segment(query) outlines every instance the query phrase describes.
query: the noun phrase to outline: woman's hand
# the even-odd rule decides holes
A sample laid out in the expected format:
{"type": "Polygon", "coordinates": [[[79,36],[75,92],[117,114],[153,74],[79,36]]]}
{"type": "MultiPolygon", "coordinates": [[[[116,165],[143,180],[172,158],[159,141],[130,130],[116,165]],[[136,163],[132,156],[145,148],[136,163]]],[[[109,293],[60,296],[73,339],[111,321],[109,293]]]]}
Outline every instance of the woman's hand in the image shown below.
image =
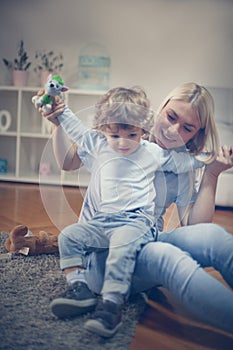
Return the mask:
{"type": "Polygon", "coordinates": [[[223,145],[225,146],[220,147],[218,156],[211,164],[206,165],[198,193],[196,201],[191,209],[190,209],[187,223],[190,225],[206,222],[212,222],[215,210],[215,200],[218,178],[219,174],[233,166],[233,149],[231,145],[230,147],[223,145]]]}
{"type": "Polygon", "coordinates": [[[220,147],[219,153],[216,159],[212,163],[207,165],[206,168],[205,172],[206,172],[216,177],[218,177],[220,173],[226,170],[231,168],[233,165],[233,147],[224,145],[225,146],[220,147]]]}

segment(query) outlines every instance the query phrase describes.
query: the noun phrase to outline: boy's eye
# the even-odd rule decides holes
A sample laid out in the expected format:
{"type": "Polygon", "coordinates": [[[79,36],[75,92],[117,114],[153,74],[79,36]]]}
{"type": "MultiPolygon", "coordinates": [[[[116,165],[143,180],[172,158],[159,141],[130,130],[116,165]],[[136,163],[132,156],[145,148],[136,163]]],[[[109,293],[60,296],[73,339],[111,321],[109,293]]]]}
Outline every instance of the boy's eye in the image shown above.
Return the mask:
{"type": "Polygon", "coordinates": [[[138,135],[134,133],[130,134],[129,135],[130,138],[134,138],[138,135]]]}
{"type": "Polygon", "coordinates": [[[115,138],[113,139],[119,138],[119,135],[111,135],[111,138],[115,138]]]}

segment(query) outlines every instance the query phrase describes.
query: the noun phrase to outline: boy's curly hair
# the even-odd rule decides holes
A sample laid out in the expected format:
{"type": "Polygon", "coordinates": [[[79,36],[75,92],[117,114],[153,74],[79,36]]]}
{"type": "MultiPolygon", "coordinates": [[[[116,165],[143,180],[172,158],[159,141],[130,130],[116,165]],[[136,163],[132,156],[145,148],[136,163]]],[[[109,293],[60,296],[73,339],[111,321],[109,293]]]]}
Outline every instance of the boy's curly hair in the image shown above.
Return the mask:
{"type": "Polygon", "coordinates": [[[95,105],[96,111],[94,119],[94,128],[98,131],[104,131],[105,129],[113,124],[118,128],[128,129],[136,127],[143,129],[145,133],[149,133],[152,126],[153,120],[153,115],[152,111],[150,107],[150,102],[144,90],[139,87],[135,86],[136,87],[129,88],[119,87],[111,89],[101,98],[99,102],[95,105]]]}

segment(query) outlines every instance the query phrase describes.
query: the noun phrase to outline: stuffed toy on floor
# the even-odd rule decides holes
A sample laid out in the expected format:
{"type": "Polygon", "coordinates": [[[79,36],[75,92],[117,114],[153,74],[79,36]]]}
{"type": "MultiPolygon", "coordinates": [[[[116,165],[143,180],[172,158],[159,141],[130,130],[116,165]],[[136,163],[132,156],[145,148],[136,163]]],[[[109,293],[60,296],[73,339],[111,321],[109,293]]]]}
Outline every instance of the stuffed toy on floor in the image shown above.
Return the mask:
{"type": "Polygon", "coordinates": [[[26,226],[20,225],[13,228],[9,234],[9,236],[4,243],[5,247],[10,253],[15,254],[32,255],[43,254],[58,253],[58,243],[57,236],[51,233],[48,233],[44,231],[40,231],[38,234],[34,235],[30,232],[26,226]]]}

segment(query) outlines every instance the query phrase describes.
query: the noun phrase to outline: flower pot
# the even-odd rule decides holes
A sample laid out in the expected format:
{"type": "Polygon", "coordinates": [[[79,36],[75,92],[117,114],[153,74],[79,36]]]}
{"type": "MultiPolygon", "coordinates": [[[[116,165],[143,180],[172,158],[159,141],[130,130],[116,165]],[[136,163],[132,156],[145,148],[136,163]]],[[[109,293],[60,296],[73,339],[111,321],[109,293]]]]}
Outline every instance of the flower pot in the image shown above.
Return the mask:
{"type": "Polygon", "coordinates": [[[27,86],[28,82],[29,75],[29,71],[19,70],[13,70],[13,82],[14,86],[27,86]]]}
{"type": "Polygon", "coordinates": [[[52,74],[51,72],[44,70],[43,69],[40,73],[40,83],[42,87],[44,86],[47,81],[48,78],[50,74],[52,74]]]}

